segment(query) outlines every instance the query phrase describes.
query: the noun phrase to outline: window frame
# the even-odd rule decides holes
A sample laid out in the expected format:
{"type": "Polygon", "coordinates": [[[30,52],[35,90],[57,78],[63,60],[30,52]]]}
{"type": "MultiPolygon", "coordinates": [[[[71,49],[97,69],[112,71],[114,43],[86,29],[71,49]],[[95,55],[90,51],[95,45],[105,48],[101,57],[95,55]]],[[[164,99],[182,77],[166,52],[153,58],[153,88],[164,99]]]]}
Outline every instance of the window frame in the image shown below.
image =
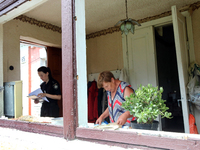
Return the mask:
{"type": "MultiPolygon", "coordinates": [[[[75,14],[75,0],[62,0],[62,37],[62,74],[63,84],[63,91],[62,89],[63,97],[63,127],[43,124],[33,123],[11,120],[6,120],[0,119],[0,126],[7,128],[13,128],[25,131],[50,135],[54,136],[63,137],[68,140],[72,140],[76,138],[81,139],[93,141],[113,145],[117,145],[129,147],[140,147],[138,148],[147,147],[152,148],[182,149],[194,149],[200,146],[200,139],[194,136],[190,136],[186,134],[184,139],[180,139],[167,137],[153,136],[146,134],[140,134],[137,130],[133,132],[123,131],[114,131],[84,128],[82,127],[78,127],[78,112],[77,103],[78,105],[77,96],[77,85],[76,54],[76,43],[75,22],[74,18],[75,14]]],[[[175,136],[180,133],[174,133],[175,136]]]]}
{"type": "MultiPolygon", "coordinates": [[[[186,141],[182,139],[176,139],[176,136],[180,134],[181,133],[173,133],[175,138],[164,137],[160,138],[161,136],[159,130],[158,132],[156,136],[141,134],[140,132],[139,134],[137,130],[131,132],[127,131],[114,131],[93,129],[82,127],[81,128],[82,124],[80,124],[76,129],[76,138],[81,139],[89,140],[108,143],[117,144],[121,143],[123,146],[123,144],[134,145],[140,147],[146,147],[153,148],[158,147],[156,148],[180,149],[184,149],[183,147],[187,148],[186,147],[192,143],[189,142],[194,142],[192,138],[188,138],[187,141],[186,141]],[[188,141],[188,139],[192,140],[188,141]]],[[[163,21],[165,24],[173,22],[172,21],[172,16],[168,16],[168,17],[161,18],[158,20],[154,20],[150,22],[144,23],[144,27],[152,25],[154,26],[163,24],[163,21]]],[[[76,17],[80,19],[80,16],[76,17]]],[[[76,42],[80,44],[80,41],[76,42]]],[[[158,131],[151,131],[153,132],[157,132],[158,131]]],[[[79,104],[79,100],[78,98],[78,102],[79,104]]],[[[84,115],[83,113],[83,117],[85,117],[84,115]]],[[[183,136],[185,135],[184,133],[183,136]]]]}

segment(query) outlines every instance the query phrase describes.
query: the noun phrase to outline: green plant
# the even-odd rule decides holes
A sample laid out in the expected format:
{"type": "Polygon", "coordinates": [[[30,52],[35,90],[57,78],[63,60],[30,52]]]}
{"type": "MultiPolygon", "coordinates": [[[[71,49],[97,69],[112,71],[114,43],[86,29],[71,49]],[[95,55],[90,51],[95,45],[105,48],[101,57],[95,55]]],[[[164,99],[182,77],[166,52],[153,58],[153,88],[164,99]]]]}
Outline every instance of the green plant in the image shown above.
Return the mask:
{"type": "Polygon", "coordinates": [[[161,115],[162,118],[166,117],[167,118],[172,118],[171,115],[172,114],[166,111],[170,108],[166,107],[165,100],[162,99],[163,88],[161,86],[159,90],[158,91],[158,87],[154,87],[150,84],[146,85],[148,86],[141,86],[136,90],[134,94],[132,94],[128,97],[124,98],[126,99],[126,101],[122,103],[122,107],[128,111],[130,112],[130,114],[137,118],[137,123],[151,123],[156,119],[158,115],[161,115]]]}

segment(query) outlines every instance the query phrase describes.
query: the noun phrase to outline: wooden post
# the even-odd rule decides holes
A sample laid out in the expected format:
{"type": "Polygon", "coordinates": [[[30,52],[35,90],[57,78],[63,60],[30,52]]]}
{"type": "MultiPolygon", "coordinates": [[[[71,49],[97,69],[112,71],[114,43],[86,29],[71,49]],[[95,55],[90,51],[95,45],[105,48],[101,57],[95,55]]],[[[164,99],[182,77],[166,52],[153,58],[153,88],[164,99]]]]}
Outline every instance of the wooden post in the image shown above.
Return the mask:
{"type": "Polygon", "coordinates": [[[74,13],[74,0],[62,0],[62,52],[62,88],[63,108],[63,124],[64,128],[63,130],[64,138],[68,140],[72,140],[74,139],[76,134],[77,120],[77,112],[76,105],[77,100],[76,95],[76,78],[75,80],[76,74],[76,67],[75,38],[75,29],[73,16],[75,16],[74,13]]]}

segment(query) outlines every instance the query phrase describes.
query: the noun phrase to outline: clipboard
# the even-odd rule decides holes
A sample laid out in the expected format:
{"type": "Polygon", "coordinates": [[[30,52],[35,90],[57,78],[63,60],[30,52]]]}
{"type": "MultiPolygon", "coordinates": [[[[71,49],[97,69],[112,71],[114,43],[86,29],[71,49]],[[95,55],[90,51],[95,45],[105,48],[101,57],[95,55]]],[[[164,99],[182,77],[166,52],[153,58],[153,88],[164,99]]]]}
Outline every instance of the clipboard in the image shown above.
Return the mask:
{"type": "Polygon", "coordinates": [[[45,97],[43,97],[41,98],[37,96],[38,94],[43,93],[41,89],[42,88],[39,88],[34,91],[28,94],[30,95],[26,97],[33,99],[34,100],[39,100],[39,102],[43,102],[44,100],[48,102],[49,102],[47,98],[45,97]]]}
{"type": "Polygon", "coordinates": [[[43,99],[38,97],[39,96],[33,95],[31,96],[26,96],[29,98],[33,100],[39,100],[39,102],[43,102],[44,100],[43,99]]]}

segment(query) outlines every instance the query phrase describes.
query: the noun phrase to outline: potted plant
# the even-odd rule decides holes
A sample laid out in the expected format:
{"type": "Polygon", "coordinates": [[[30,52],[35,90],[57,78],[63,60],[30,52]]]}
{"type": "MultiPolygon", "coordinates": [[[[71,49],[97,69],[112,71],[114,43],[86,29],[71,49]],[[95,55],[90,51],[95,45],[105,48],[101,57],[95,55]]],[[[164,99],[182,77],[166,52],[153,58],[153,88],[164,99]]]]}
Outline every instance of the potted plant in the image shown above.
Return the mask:
{"type": "Polygon", "coordinates": [[[136,120],[131,122],[131,126],[132,128],[147,129],[157,130],[158,124],[158,122],[154,120],[159,116],[157,115],[161,115],[162,118],[166,117],[167,118],[172,118],[170,112],[168,112],[166,111],[170,108],[166,107],[165,100],[162,99],[163,88],[161,86],[159,90],[158,87],[154,87],[150,84],[146,85],[148,86],[141,86],[136,90],[134,94],[132,94],[128,97],[125,98],[126,100],[122,105],[123,108],[130,112],[130,114],[137,118],[136,119],[136,120]]]}

